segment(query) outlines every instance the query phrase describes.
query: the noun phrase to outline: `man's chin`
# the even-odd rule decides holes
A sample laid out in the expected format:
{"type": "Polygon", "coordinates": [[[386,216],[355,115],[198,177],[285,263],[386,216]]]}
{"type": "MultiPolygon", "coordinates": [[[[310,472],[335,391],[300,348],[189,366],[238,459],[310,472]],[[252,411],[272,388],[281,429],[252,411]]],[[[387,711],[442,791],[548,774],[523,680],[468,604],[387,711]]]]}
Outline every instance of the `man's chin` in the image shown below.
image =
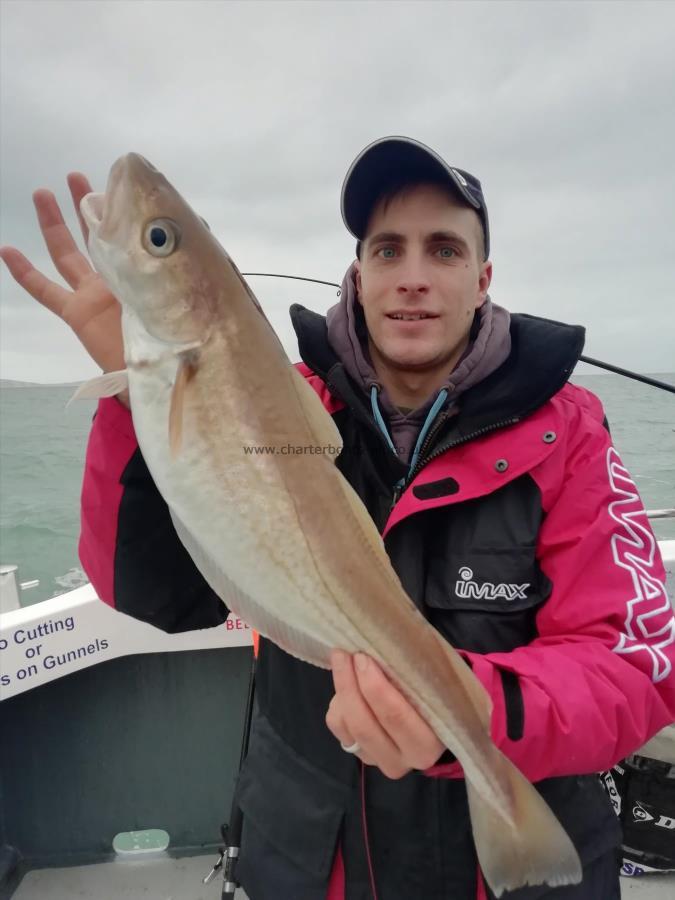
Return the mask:
{"type": "Polygon", "coordinates": [[[417,338],[417,340],[398,341],[384,340],[380,343],[369,341],[371,356],[374,362],[380,359],[383,364],[393,370],[424,373],[435,371],[452,363],[453,353],[449,353],[447,345],[417,338]]]}
{"type": "Polygon", "coordinates": [[[437,354],[409,353],[400,353],[384,354],[384,359],[390,368],[403,371],[424,372],[430,370],[436,369],[442,361],[437,354]]]}

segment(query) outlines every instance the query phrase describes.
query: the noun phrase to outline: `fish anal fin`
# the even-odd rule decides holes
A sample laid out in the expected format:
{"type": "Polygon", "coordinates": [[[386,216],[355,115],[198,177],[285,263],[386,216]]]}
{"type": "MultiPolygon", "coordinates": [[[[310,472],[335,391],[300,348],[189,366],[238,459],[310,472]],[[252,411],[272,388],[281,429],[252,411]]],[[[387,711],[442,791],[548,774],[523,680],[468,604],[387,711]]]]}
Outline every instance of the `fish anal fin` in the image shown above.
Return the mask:
{"type": "Polygon", "coordinates": [[[175,459],[180,451],[182,443],[185,399],[188,388],[198,369],[198,364],[194,358],[186,355],[182,357],[179,363],[171,395],[169,418],[169,441],[171,458],[175,459]]]}
{"type": "Polygon", "coordinates": [[[505,892],[529,885],[547,884],[552,887],[581,883],[582,867],[576,848],[545,800],[514,764],[495,747],[495,760],[505,777],[511,794],[513,821],[507,821],[496,811],[495,807],[487,803],[468,778],[466,784],[473,835],[479,862],[486,880],[497,899],[505,892]]]}
{"type": "Polygon", "coordinates": [[[229,610],[240,616],[249,626],[296,658],[321,668],[329,669],[331,647],[323,642],[320,637],[291,626],[269,609],[257,602],[236,584],[225,571],[221,560],[216,560],[194,537],[192,533],[172,509],[170,512],[171,518],[178,537],[203,577],[229,610]]]}

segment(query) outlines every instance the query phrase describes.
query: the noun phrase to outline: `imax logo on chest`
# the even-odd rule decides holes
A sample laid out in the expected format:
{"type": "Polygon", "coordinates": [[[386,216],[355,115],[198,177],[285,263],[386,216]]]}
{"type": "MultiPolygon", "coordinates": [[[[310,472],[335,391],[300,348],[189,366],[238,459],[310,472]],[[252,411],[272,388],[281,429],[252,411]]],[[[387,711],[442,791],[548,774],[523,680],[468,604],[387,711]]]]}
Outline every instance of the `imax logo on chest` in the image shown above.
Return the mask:
{"type": "Polygon", "coordinates": [[[530,583],[516,584],[511,584],[483,582],[480,586],[474,579],[474,574],[472,568],[462,566],[459,570],[459,579],[456,583],[455,590],[458,596],[467,599],[486,599],[490,600],[503,599],[510,601],[518,599],[526,599],[526,590],[530,587],[530,583]]]}

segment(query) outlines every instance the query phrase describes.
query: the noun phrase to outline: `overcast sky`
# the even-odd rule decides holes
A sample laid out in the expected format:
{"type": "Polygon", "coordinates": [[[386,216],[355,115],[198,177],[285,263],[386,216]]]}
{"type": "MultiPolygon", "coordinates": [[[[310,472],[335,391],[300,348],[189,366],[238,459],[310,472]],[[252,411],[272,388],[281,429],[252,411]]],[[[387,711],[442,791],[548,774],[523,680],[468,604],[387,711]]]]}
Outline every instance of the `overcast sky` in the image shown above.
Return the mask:
{"type": "MultiPolygon", "coordinates": [[[[76,225],[64,176],[81,169],[101,191],[113,160],[132,149],[151,159],[206,220],[243,271],[270,271],[340,281],[354,254],[354,242],[342,223],[339,208],[340,187],[350,163],[366,144],[389,133],[424,140],[450,163],[475,173],[483,183],[491,221],[494,301],[511,309],[587,326],[586,354],[645,372],[675,371],[675,105],[674,4],[670,2],[319,2],[221,2],[2,0],[0,28],[0,243],[18,247],[43,272],[57,278],[37,228],[31,195],[38,186],[54,190],[71,224],[76,225]]],[[[0,374],[7,379],[54,382],[87,378],[98,371],[66,326],[21,291],[0,262],[0,374]]],[[[286,310],[296,300],[322,313],[336,301],[335,289],[252,277],[250,282],[293,359],[298,353],[286,310]]]]}

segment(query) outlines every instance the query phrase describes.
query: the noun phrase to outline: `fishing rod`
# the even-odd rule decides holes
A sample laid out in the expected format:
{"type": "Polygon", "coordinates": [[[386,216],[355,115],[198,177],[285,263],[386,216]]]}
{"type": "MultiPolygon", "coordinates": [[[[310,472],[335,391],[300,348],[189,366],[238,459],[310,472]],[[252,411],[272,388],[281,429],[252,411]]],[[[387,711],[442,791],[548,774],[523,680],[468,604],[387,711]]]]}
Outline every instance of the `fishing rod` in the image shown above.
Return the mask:
{"type": "MultiPolygon", "coordinates": [[[[613,365],[605,362],[581,355],[579,360],[596,367],[601,368],[616,374],[619,374],[650,386],[658,388],[675,394],[675,385],[645,376],[613,365]]],[[[335,287],[336,287],[340,293],[341,285],[327,281],[305,277],[272,273],[241,273],[245,276],[271,277],[305,281],[335,287]]]]}
{"type": "Polygon", "coordinates": [[[656,387],[669,392],[675,393],[675,386],[665,382],[632,372],[628,370],[588,357],[580,356],[580,360],[608,371],[628,377],[648,385],[656,387]]]}
{"type": "MultiPolygon", "coordinates": [[[[237,889],[240,885],[236,877],[236,867],[239,855],[243,822],[243,812],[237,802],[235,789],[232,796],[229,821],[219,827],[224,846],[219,848],[219,856],[211,871],[202,880],[203,885],[209,884],[222,871],[222,882],[221,900],[234,900],[237,889]]],[[[255,641],[252,653],[239,764],[239,772],[241,772],[248,750],[254,702],[257,649],[255,641]]]]}

